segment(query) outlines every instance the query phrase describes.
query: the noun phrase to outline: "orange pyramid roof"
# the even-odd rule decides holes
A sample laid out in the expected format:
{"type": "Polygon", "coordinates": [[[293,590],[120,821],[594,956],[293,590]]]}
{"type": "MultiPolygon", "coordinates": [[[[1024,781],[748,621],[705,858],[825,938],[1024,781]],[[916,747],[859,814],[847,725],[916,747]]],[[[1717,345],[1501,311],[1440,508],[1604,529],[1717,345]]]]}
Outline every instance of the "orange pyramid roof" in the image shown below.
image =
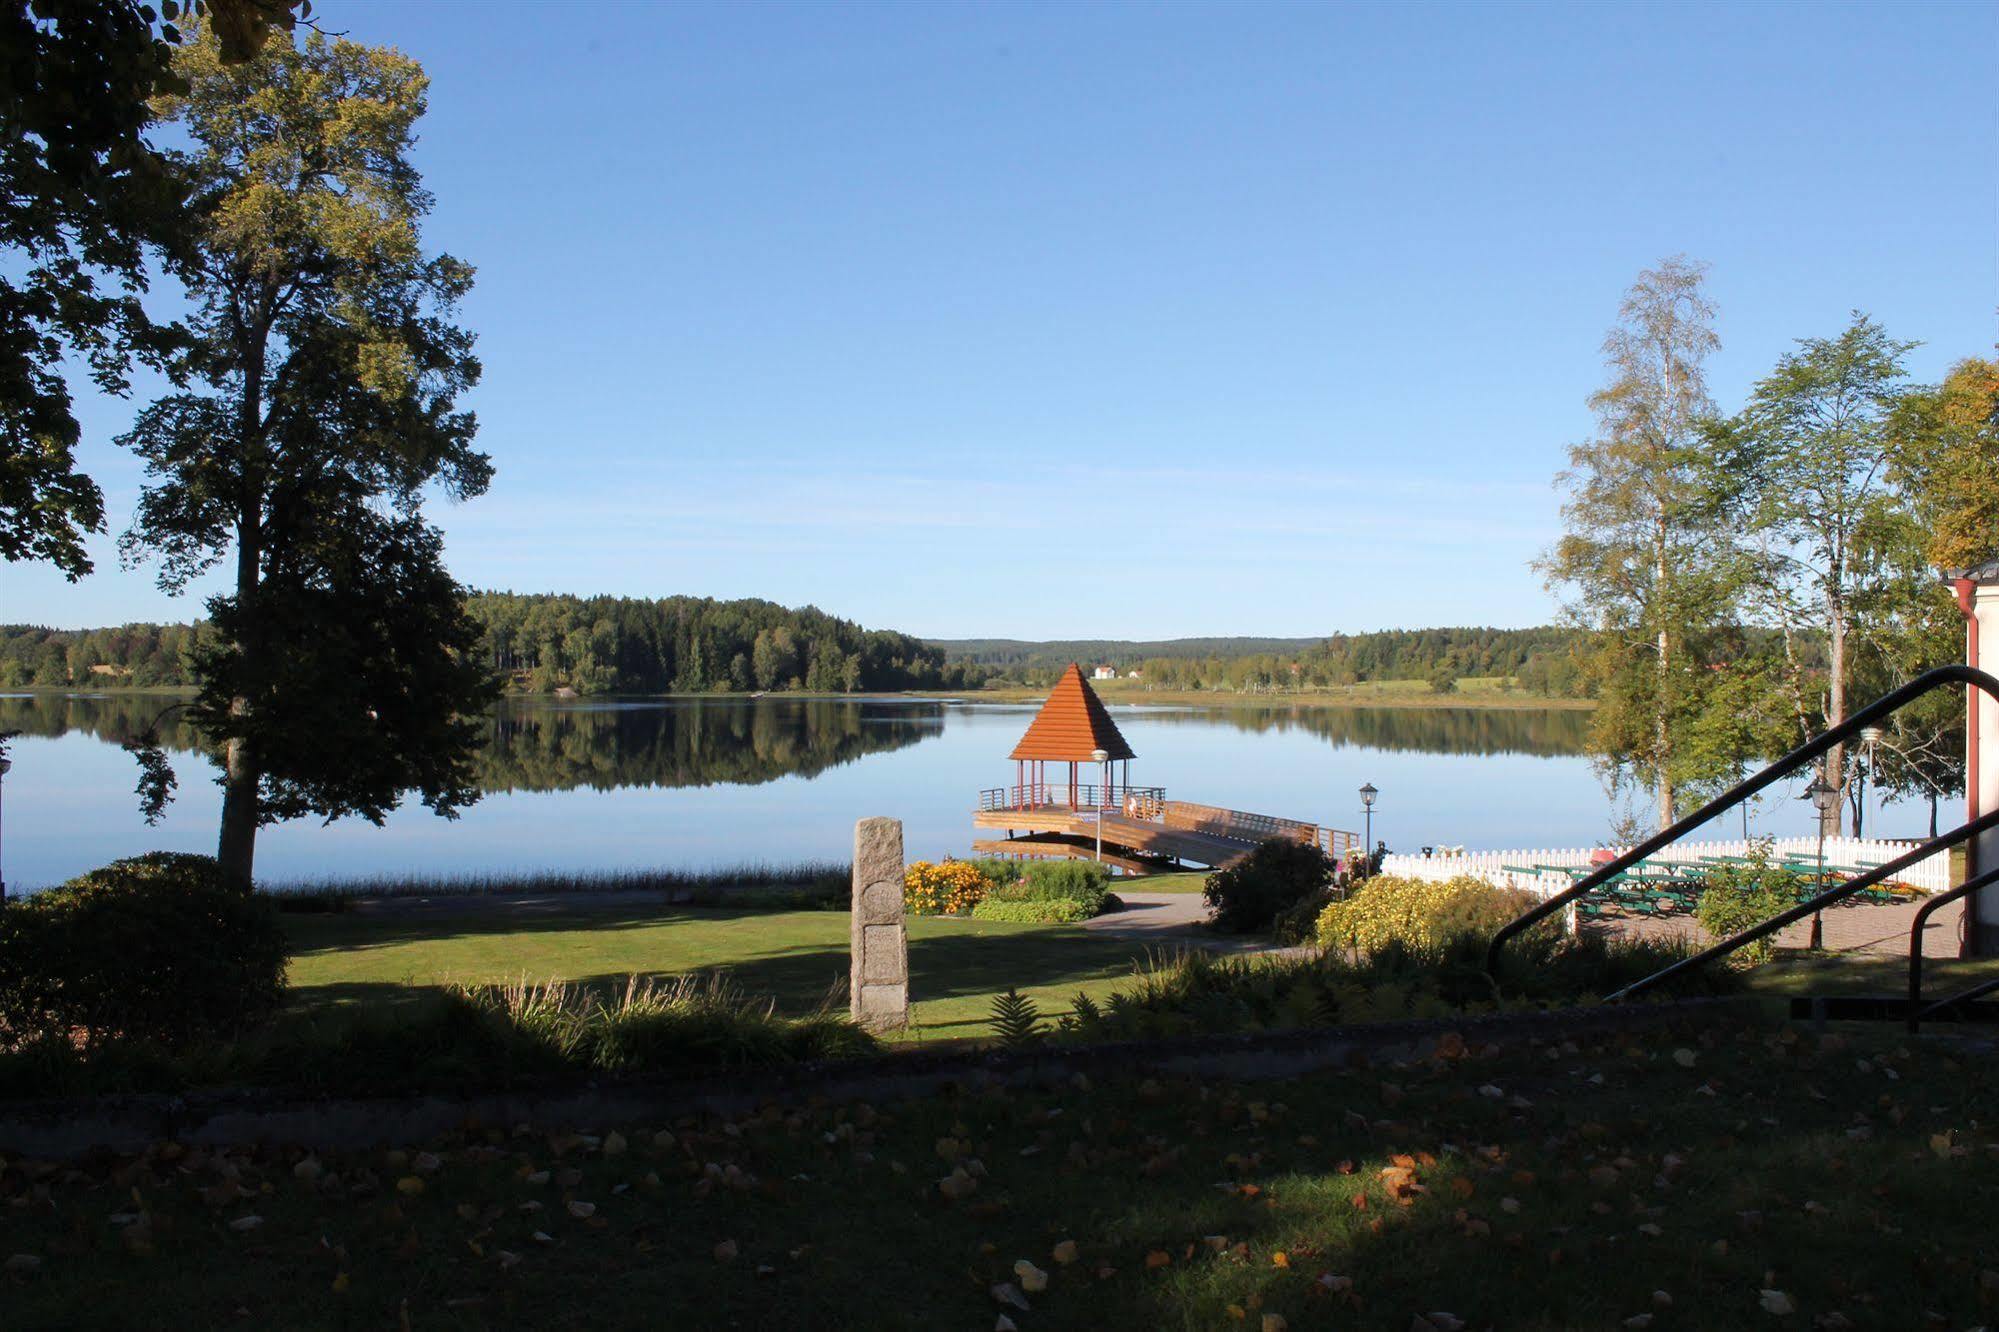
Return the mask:
{"type": "Polygon", "coordinates": [[[1074,762],[1091,762],[1093,751],[1101,749],[1113,760],[1136,757],[1093,689],[1088,685],[1078,664],[1071,663],[1012,753],[1010,759],[1074,762]]]}

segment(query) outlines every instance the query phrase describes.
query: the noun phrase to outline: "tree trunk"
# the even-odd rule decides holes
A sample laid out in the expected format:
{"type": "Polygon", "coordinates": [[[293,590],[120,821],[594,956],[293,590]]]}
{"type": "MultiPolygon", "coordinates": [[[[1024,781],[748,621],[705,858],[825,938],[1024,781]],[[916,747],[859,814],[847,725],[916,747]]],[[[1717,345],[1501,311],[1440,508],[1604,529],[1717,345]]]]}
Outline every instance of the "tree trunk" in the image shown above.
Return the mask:
{"type": "MultiPolygon", "coordinates": [[[[238,443],[243,452],[242,490],[237,499],[237,561],[235,594],[244,630],[237,644],[237,679],[254,679],[260,652],[256,607],[261,562],[263,469],[262,450],[263,419],[261,397],[267,331],[260,327],[251,333],[244,348],[244,387],[239,406],[238,443]]],[[[217,856],[223,880],[247,893],[253,889],[255,840],[259,822],[259,768],[253,747],[245,738],[235,737],[226,742],[224,792],[217,856]]],[[[235,719],[248,716],[252,704],[241,692],[231,699],[230,713],[235,719]]]]}
{"type": "MultiPolygon", "coordinates": [[[[1846,719],[1846,643],[1847,627],[1841,598],[1829,597],[1828,611],[1830,648],[1828,694],[1828,727],[1837,727],[1846,719]]],[[[1845,774],[1844,767],[1845,744],[1841,743],[1829,750],[1825,756],[1824,781],[1835,790],[1829,808],[1821,814],[1821,832],[1828,837],[1840,836],[1844,817],[1845,774]]]]}
{"type": "MultiPolygon", "coordinates": [[[[1655,704],[1655,800],[1658,812],[1658,829],[1663,832],[1676,821],[1675,799],[1671,773],[1672,748],[1670,683],[1671,651],[1670,632],[1663,619],[1665,612],[1662,607],[1656,647],[1658,677],[1655,704]]],[[[1653,593],[1655,608],[1668,601],[1666,591],[1669,574],[1666,561],[1664,524],[1662,520],[1655,530],[1655,582],[1653,593]]]]}

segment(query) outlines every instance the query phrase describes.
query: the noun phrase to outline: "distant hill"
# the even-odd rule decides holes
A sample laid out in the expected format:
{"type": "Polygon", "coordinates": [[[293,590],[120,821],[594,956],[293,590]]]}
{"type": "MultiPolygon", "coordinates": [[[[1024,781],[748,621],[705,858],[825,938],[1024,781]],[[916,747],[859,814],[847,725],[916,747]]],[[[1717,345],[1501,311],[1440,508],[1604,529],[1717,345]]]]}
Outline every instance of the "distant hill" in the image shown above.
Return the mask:
{"type": "Polygon", "coordinates": [[[1246,637],[1210,637],[1147,641],[1115,640],[1068,640],[1030,641],[1006,639],[923,640],[930,646],[942,649],[947,661],[961,661],[990,666],[1065,666],[1072,661],[1085,664],[1111,664],[1125,670],[1149,659],[1195,659],[1294,654],[1324,643],[1325,637],[1274,638],[1246,637]]]}

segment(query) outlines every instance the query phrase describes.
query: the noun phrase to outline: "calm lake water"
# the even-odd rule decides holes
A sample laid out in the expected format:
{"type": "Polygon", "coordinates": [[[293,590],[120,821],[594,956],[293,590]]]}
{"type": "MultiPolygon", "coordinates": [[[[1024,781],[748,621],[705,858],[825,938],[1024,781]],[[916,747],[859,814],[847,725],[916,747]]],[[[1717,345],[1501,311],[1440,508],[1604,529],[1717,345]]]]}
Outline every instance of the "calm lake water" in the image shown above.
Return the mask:
{"type": "MultiPolygon", "coordinates": [[[[509,700],[501,705],[477,767],[485,798],[454,822],[411,806],[378,828],[358,820],[280,824],[259,835],[258,876],[266,880],[329,879],[405,871],[431,875],[523,869],[707,868],[754,861],[845,860],[855,819],[879,814],[902,818],[912,859],[968,854],[977,790],[1012,782],[1008,755],[1036,706],[925,700],[651,698],[583,701],[509,700]]],[[[1459,843],[1476,849],[1595,845],[1607,837],[1613,808],[1582,749],[1588,716],[1569,710],[1366,709],[1283,705],[1241,707],[1112,707],[1134,751],[1132,782],[1166,787],[1168,796],[1360,830],[1357,788],[1370,781],[1381,790],[1374,831],[1395,850],[1459,843]]],[[[0,695],[0,731],[19,730],[5,787],[0,867],[11,890],[41,887],[118,857],[153,849],[212,851],[220,803],[215,771],[185,728],[164,731],[180,779],[179,796],[160,825],[145,826],[132,793],[137,768],[117,746],[170,701],[152,695],[0,695]]],[[[1795,800],[1776,799],[1751,816],[1754,832],[1803,833],[1808,820],[1795,800]]],[[[1870,817],[1870,832],[1898,837],[1923,831],[1927,808],[1902,804],[1870,817]]]]}

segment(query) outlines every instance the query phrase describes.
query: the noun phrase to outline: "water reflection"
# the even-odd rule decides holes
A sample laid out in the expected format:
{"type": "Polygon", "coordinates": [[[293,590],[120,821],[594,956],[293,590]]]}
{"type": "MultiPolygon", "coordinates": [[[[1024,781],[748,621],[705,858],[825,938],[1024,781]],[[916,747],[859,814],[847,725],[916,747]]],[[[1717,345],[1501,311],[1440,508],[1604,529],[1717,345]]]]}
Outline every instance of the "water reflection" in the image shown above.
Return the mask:
{"type": "Polygon", "coordinates": [[[1219,721],[1249,732],[1300,731],[1326,740],[1336,746],[1455,755],[1517,754],[1550,757],[1585,754],[1590,714],[1580,709],[1495,709],[1456,707],[1390,708],[1342,708],[1300,704],[1236,706],[1213,709],[1147,709],[1148,720],[1212,726],[1219,721]]]}
{"type": "MultiPolygon", "coordinates": [[[[813,699],[652,699],[561,703],[544,700],[503,700],[490,719],[487,741],[475,758],[476,783],[485,792],[596,790],[762,784],[790,776],[810,777],[873,754],[901,749],[941,732],[944,706],[936,701],[813,699]]],[[[199,750],[199,739],[168,696],[123,694],[72,696],[43,694],[0,697],[0,728],[49,739],[76,731],[115,745],[156,723],[165,747],[187,756],[199,750]]]]}

